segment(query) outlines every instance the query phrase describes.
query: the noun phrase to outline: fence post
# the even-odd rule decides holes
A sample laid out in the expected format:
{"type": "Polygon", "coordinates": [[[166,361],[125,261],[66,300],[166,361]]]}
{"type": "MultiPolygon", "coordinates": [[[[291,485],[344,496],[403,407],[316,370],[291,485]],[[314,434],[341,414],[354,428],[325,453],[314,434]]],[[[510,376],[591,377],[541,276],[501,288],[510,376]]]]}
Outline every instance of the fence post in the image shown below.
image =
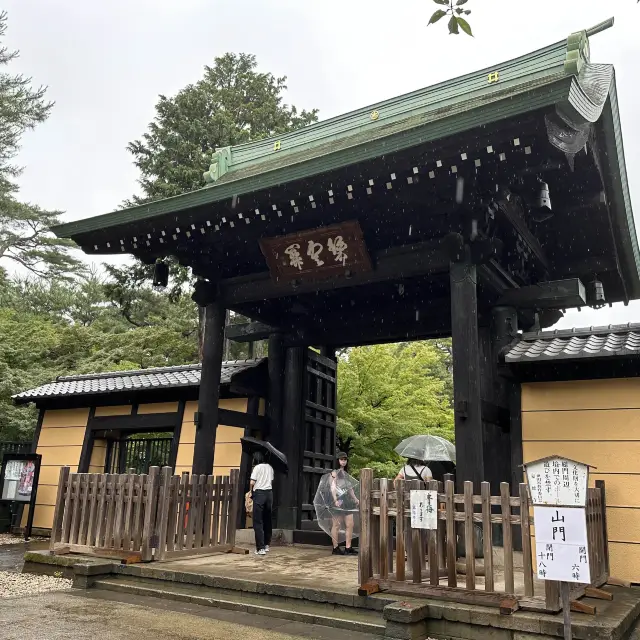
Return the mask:
{"type": "Polygon", "coordinates": [[[527,486],[524,482],[519,485],[520,501],[520,509],[521,531],[523,555],[523,566],[524,578],[525,596],[534,596],[533,570],[529,516],[529,503],[527,486]]]}
{"type": "Polygon", "coordinates": [[[605,578],[609,578],[610,573],[609,554],[608,527],[607,526],[606,501],[605,482],[604,480],[596,480],[595,483],[596,488],[600,489],[601,507],[601,521],[603,540],[605,578]]]}
{"type": "Polygon", "coordinates": [[[379,544],[380,570],[380,578],[385,580],[389,577],[388,552],[389,523],[388,514],[388,479],[380,478],[380,535],[378,543],[379,544]]]}
{"type": "Polygon", "coordinates": [[[401,478],[396,480],[396,572],[396,581],[401,582],[405,582],[405,519],[404,500],[405,480],[401,478]]]}
{"type": "Polygon", "coordinates": [[[228,528],[227,539],[227,545],[235,546],[238,517],[238,512],[240,501],[240,473],[239,469],[232,469],[230,475],[232,496],[231,503],[231,512],[227,524],[228,528]]]}
{"type": "Polygon", "coordinates": [[[163,560],[166,554],[168,522],[169,518],[170,490],[172,471],[171,467],[166,466],[162,468],[161,474],[158,512],[158,524],[157,528],[158,534],[158,541],[156,547],[156,560],[163,560]]]}
{"type": "Polygon", "coordinates": [[[373,481],[373,470],[368,468],[363,468],[360,474],[360,519],[359,564],[359,579],[360,585],[364,585],[369,579],[373,577],[372,570],[372,560],[371,553],[372,545],[377,542],[371,540],[371,520],[372,516],[371,512],[372,500],[371,496],[373,481]]]}
{"type": "Polygon", "coordinates": [[[145,509],[141,548],[141,558],[143,562],[149,562],[152,558],[152,535],[155,530],[159,467],[155,466],[150,468],[148,479],[148,490],[145,502],[145,509]]]}
{"type": "Polygon", "coordinates": [[[473,518],[474,514],[473,493],[473,481],[464,481],[464,521],[465,543],[466,575],[466,588],[469,590],[474,590],[476,586],[475,575],[475,550],[474,527],[473,518]]]}
{"type": "MultiPolygon", "coordinates": [[[[437,527],[435,530],[428,530],[428,547],[430,583],[433,586],[439,586],[439,565],[437,541],[438,535],[437,527]]],[[[432,479],[428,484],[429,490],[438,492],[438,482],[432,479]]],[[[439,523],[439,503],[436,496],[435,506],[436,514],[436,527],[439,523]]]]}
{"type": "Polygon", "coordinates": [[[61,539],[62,531],[62,525],[64,513],[65,499],[65,492],[69,477],[70,469],[69,465],[60,468],[59,480],[51,534],[50,545],[50,551],[54,553],[55,545],[59,538],[61,539]]]}
{"type": "Polygon", "coordinates": [[[511,517],[510,494],[510,484],[503,481],[500,485],[503,535],[505,593],[510,594],[515,594],[514,583],[513,550],[513,543],[511,517]]]}
{"type": "Polygon", "coordinates": [[[447,551],[447,561],[448,587],[457,587],[456,554],[457,545],[455,519],[455,506],[454,499],[455,497],[453,480],[449,479],[445,481],[446,529],[447,551]]]}
{"type": "MultiPolygon", "coordinates": [[[[424,562],[425,550],[423,543],[422,530],[417,528],[411,528],[412,546],[412,580],[413,584],[421,584],[422,580],[422,567],[424,562]]],[[[421,480],[410,480],[410,490],[419,490],[423,489],[421,480]]]]}
{"type": "Polygon", "coordinates": [[[481,489],[482,509],[483,531],[483,550],[485,577],[485,591],[490,592],[494,592],[493,548],[491,514],[491,490],[489,482],[481,482],[481,489]]]}

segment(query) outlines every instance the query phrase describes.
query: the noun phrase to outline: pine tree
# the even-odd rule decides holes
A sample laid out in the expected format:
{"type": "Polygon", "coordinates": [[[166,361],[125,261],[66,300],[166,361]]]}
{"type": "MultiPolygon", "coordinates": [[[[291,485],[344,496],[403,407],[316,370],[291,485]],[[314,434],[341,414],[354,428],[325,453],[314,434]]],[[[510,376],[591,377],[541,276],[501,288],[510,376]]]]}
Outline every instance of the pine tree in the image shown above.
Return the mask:
{"type": "Polygon", "coordinates": [[[212,155],[216,148],[242,143],[297,129],[317,120],[317,110],[298,112],[296,107],[283,104],[283,93],[286,89],[286,77],[278,77],[257,71],[257,61],[254,55],[228,53],[215,59],[213,67],[206,66],[203,78],[195,84],[188,85],[173,97],[160,96],[156,106],[156,116],[141,139],[131,142],[128,147],[141,174],[140,183],[143,195],[134,197],[128,204],[136,204],[177,195],[204,187],[202,175],[209,167],[212,155]]]}
{"type": "MultiPolygon", "coordinates": [[[[12,163],[18,153],[23,133],[47,119],[53,105],[45,99],[46,87],[33,89],[31,78],[0,71],[0,260],[17,265],[38,276],[65,277],[81,268],[81,263],[69,255],[68,249],[73,246],[72,241],[55,238],[49,229],[58,222],[59,212],[46,211],[37,206],[19,202],[16,197],[18,189],[15,179],[21,174],[21,168],[12,163]]],[[[8,66],[18,55],[18,51],[9,51],[4,45],[0,50],[0,67],[8,66]]],[[[0,15],[0,39],[6,35],[7,23],[7,13],[3,11],[0,15]]]]}

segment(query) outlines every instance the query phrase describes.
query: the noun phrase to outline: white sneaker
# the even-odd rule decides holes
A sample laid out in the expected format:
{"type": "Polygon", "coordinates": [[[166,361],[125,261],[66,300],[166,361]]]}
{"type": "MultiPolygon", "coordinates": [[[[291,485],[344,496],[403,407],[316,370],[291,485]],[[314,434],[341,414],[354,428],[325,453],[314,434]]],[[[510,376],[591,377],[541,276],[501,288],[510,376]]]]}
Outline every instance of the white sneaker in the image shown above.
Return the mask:
{"type": "Polygon", "coordinates": [[[265,549],[255,550],[255,555],[264,556],[266,555],[266,551],[265,549]]]}
{"type": "Polygon", "coordinates": [[[270,550],[270,548],[268,545],[264,547],[264,551],[267,552],[271,551],[270,550]]]}

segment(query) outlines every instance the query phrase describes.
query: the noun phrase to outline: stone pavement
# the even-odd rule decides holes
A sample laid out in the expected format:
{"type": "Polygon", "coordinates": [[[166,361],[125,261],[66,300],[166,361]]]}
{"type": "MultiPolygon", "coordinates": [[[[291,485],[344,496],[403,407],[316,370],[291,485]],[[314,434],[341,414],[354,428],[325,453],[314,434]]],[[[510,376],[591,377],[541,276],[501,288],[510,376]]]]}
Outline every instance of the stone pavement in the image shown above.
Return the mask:
{"type": "MultiPolygon", "coordinates": [[[[344,632],[336,629],[195,605],[161,601],[156,599],[101,591],[97,589],[88,592],[70,591],[44,595],[0,600],[0,639],[5,640],[94,640],[99,637],[108,640],[145,640],[155,638],[166,640],[273,640],[315,639],[320,640],[333,640],[344,632]]],[[[349,640],[381,640],[368,634],[348,632],[349,640]]]]}
{"type": "Polygon", "coordinates": [[[297,545],[273,547],[267,556],[256,556],[253,552],[253,546],[249,555],[225,554],[197,557],[187,560],[177,560],[153,564],[154,568],[161,568],[175,571],[192,572],[239,579],[245,579],[297,587],[305,587],[355,595],[358,587],[358,560],[356,556],[332,556],[330,548],[297,545]]]}

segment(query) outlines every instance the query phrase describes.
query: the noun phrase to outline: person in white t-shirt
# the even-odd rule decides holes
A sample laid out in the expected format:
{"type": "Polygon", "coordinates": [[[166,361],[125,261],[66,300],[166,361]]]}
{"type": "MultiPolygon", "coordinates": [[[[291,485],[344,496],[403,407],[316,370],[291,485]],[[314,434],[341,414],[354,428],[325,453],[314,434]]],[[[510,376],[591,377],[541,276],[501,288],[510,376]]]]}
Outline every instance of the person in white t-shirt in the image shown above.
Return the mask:
{"type": "Polygon", "coordinates": [[[418,479],[425,483],[433,479],[432,473],[429,467],[424,462],[413,459],[408,459],[407,464],[401,469],[396,478],[397,479],[413,480],[418,479]]]}
{"type": "Polygon", "coordinates": [[[256,555],[264,556],[269,550],[272,534],[272,518],[273,496],[272,488],[274,477],[274,470],[260,451],[253,454],[254,467],[251,475],[250,488],[253,500],[253,526],[255,533],[256,555]]]}

